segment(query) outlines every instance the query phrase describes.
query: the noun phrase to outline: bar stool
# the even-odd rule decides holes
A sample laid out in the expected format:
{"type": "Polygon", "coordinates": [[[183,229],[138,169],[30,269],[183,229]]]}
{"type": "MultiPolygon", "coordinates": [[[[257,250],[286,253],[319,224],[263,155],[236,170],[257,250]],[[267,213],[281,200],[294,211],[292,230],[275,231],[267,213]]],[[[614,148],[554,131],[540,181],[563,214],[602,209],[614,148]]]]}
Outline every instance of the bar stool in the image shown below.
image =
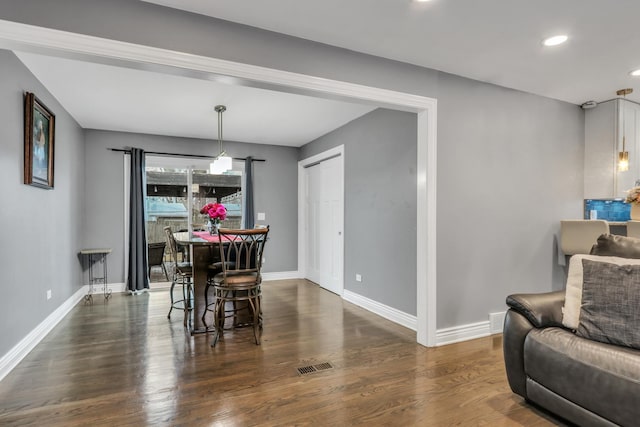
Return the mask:
{"type": "Polygon", "coordinates": [[[626,223],[627,236],[629,237],[640,238],[640,221],[635,221],[631,220],[626,223]]]}
{"type": "Polygon", "coordinates": [[[565,255],[584,254],[589,254],[593,245],[597,243],[597,238],[601,235],[610,233],[609,225],[607,221],[601,220],[562,220],[560,232],[560,246],[562,251],[565,255]]]}
{"type": "Polygon", "coordinates": [[[170,290],[171,306],[167,317],[170,318],[173,308],[182,309],[184,313],[184,326],[190,329],[190,313],[192,309],[193,281],[193,268],[191,262],[178,262],[177,255],[177,244],[173,235],[172,229],[168,226],[163,228],[167,239],[167,243],[173,266],[173,275],[170,290]],[[182,286],[183,300],[174,300],[174,289],[177,282],[182,286]]]}
{"type": "Polygon", "coordinates": [[[213,348],[223,336],[224,323],[226,318],[233,318],[233,328],[240,326],[252,326],[256,345],[260,345],[262,328],[261,287],[262,278],[261,271],[264,247],[266,243],[269,227],[259,229],[240,230],[228,229],[219,229],[219,246],[222,271],[213,278],[214,304],[213,314],[215,325],[214,336],[211,344],[213,348]],[[247,317],[246,322],[240,322],[240,317],[243,313],[247,317]],[[227,303],[231,303],[233,308],[226,308],[227,303]],[[237,306],[241,302],[247,305],[242,307],[237,306]]]}

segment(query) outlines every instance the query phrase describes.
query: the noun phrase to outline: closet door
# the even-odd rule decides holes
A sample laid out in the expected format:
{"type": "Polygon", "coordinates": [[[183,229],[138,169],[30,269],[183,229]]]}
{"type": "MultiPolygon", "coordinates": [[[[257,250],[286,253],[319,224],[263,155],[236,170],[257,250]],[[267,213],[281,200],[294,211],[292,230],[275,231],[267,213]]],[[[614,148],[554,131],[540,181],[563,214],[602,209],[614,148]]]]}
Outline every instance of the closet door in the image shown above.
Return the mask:
{"type": "Polygon", "coordinates": [[[342,159],[338,157],[325,160],[306,169],[307,209],[307,278],[330,291],[341,295],[343,290],[343,226],[342,222],[343,202],[342,194],[343,180],[342,159]]]}

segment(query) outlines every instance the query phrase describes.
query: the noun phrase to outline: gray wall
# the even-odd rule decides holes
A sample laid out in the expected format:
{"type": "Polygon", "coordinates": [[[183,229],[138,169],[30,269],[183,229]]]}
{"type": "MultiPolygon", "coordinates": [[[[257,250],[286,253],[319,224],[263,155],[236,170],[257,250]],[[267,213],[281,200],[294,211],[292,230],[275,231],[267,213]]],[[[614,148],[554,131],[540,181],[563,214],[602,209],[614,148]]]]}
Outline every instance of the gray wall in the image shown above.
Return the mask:
{"type": "Polygon", "coordinates": [[[561,289],[564,284],[564,269],[557,264],[556,235],[559,231],[559,220],[567,218],[582,218],[584,112],[577,106],[441,73],[438,100],[437,277],[438,328],[453,326],[486,320],[489,312],[505,310],[504,298],[512,292],[531,292],[561,289]]]}
{"type": "Polygon", "coordinates": [[[416,218],[417,114],[381,109],[377,109],[302,147],[299,158],[304,159],[341,144],[345,145],[345,195],[344,257],[345,289],[349,290],[407,313],[416,315],[416,218]],[[355,274],[362,274],[363,282],[355,282],[355,274]]]}
{"type": "Polygon", "coordinates": [[[554,239],[561,218],[581,217],[583,186],[583,138],[584,114],[579,107],[438,72],[231,23],[132,0],[58,0],[54,9],[47,0],[24,0],[0,3],[0,16],[4,19],[181,51],[437,98],[438,104],[438,328],[487,320],[487,312],[504,309],[504,296],[515,291],[545,291],[562,286],[562,272],[556,264],[554,239]]]}
{"type": "MultiPolygon", "coordinates": [[[[205,140],[93,130],[86,130],[86,154],[85,159],[87,171],[85,192],[87,223],[84,232],[85,244],[92,247],[109,247],[113,249],[109,262],[109,282],[124,282],[124,199],[123,195],[124,181],[124,153],[111,151],[107,148],[136,147],[151,151],[203,155],[211,155],[216,146],[212,140],[205,140]]],[[[264,212],[271,231],[264,268],[265,272],[297,271],[297,148],[242,143],[225,141],[225,150],[231,157],[243,157],[250,156],[266,160],[266,162],[254,162],[254,187],[256,212],[264,212]]]]}
{"type": "Polygon", "coordinates": [[[6,353],[82,286],[82,268],[77,256],[82,244],[81,240],[84,182],[83,156],[84,152],[82,130],[60,105],[11,52],[0,50],[0,177],[2,192],[0,207],[0,222],[3,226],[0,248],[0,269],[2,276],[0,283],[0,356],[6,353]],[[23,94],[27,91],[32,92],[56,115],[55,162],[54,190],[46,190],[23,184],[23,94]],[[50,289],[53,297],[47,301],[45,292],[50,289]]]}

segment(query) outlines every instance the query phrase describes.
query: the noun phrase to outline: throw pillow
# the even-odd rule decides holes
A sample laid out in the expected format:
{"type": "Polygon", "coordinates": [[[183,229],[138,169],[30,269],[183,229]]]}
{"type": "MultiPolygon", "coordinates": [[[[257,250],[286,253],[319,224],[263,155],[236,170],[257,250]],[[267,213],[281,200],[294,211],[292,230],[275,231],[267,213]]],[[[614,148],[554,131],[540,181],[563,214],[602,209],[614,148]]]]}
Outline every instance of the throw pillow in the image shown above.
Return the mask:
{"type": "Polygon", "coordinates": [[[627,258],[640,258],[640,239],[618,235],[607,234],[603,234],[598,237],[597,242],[592,248],[590,252],[591,255],[612,256],[627,258]]]}
{"type": "Polygon", "coordinates": [[[616,265],[611,263],[583,260],[583,270],[584,276],[579,326],[576,331],[576,335],[589,339],[601,342],[640,349],[640,265],[616,265]]]}
{"type": "Polygon", "coordinates": [[[575,330],[579,327],[580,312],[582,301],[583,279],[583,260],[606,262],[618,265],[640,265],[640,259],[633,259],[608,256],[585,255],[579,254],[571,257],[569,264],[568,274],[565,292],[565,300],[563,310],[563,325],[570,329],[575,330]]]}

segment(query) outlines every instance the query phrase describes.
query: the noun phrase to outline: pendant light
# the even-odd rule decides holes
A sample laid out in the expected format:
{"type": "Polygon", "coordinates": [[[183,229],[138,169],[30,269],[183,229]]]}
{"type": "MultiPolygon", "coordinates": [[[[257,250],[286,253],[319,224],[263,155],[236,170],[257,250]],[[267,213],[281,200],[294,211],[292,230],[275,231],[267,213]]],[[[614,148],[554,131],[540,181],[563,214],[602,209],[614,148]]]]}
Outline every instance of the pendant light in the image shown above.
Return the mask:
{"type": "Polygon", "coordinates": [[[218,132],[219,154],[215,157],[214,161],[210,165],[210,174],[221,174],[231,169],[232,167],[232,158],[227,156],[223,148],[223,134],[222,115],[226,110],[226,106],[222,105],[218,105],[213,108],[218,113],[218,132]]]}
{"type": "Polygon", "coordinates": [[[624,112],[623,103],[624,100],[626,100],[626,95],[633,92],[633,88],[628,88],[619,90],[615,93],[619,96],[623,95],[623,100],[618,103],[618,118],[622,113],[622,150],[618,154],[618,171],[629,171],[629,154],[626,150],[625,120],[625,116],[624,112]]]}

